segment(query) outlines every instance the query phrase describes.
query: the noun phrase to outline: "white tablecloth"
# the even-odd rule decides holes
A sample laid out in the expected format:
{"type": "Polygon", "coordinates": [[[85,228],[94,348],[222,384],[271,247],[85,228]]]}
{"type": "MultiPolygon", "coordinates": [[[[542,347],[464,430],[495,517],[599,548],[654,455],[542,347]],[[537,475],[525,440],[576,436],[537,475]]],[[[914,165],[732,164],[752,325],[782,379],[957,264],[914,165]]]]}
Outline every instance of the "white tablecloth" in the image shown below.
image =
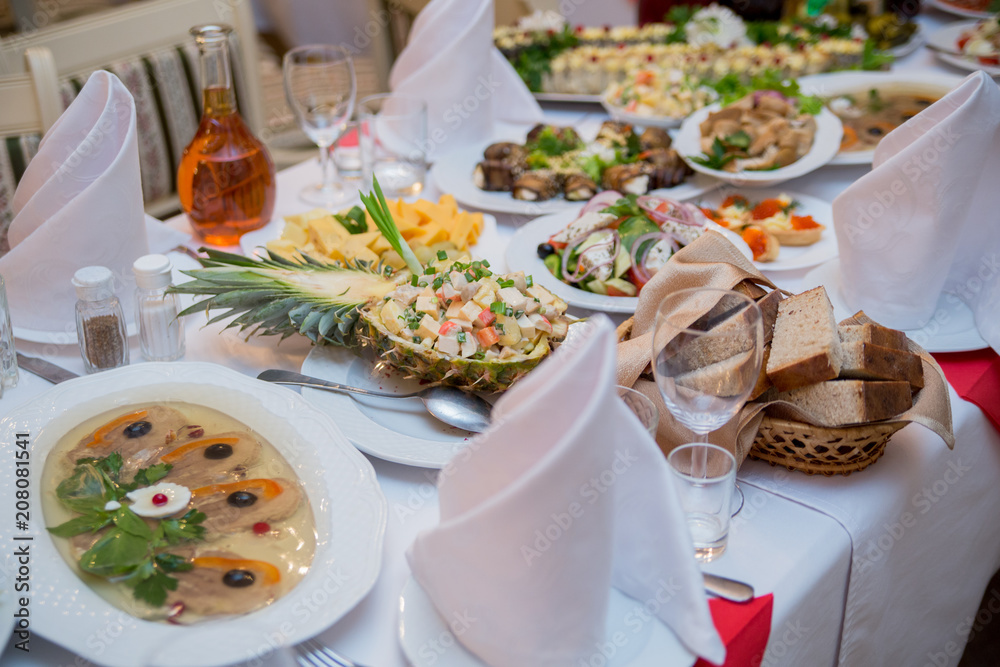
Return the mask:
{"type": "MultiPolygon", "coordinates": [[[[869,470],[844,478],[814,478],[748,461],[739,472],[747,503],[734,524],[729,552],[705,570],[747,581],[775,598],[771,637],[763,665],[956,665],[986,582],[1000,564],[1000,526],[993,520],[1000,501],[1000,437],[977,408],[952,395],[957,444],[952,453],[932,434],[912,425],[895,435],[885,457],[869,470]]],[[[406,664],[397,642],[399,593],[409,575],[403,553],[417,532],[438,520],[434,472],[372,459],[389,507],[383,570],[370,595],[319,639],[359,662],[375,667],[392,667],[406,664]]],[[[222,332],[220,324],[206,327],[194,316],[187,321],[188,350],[185,361],[216,361],[252,376],[267,368],[298,369],[310,348],[305,340],[242,339],[235,331],[222,332]]],[[[788,189],[830,200],[865,170],[861,167],[829,167],[784,185],[788,189]]],[[[13,666],[82,664],[74,655],[35,634],[29,655],[8,646],[0,656],[0,663],[13,666]]],[[[318,177],[318,168],[312,161],[280,173],[276,217],[306,209],[297,199],[298,188],[318,177]]],[[[77,348],[18,341],[19,350],[83,372],[77,348]]],[[[21,384],[0,398],[0,417],[48,388],[49,384],[22,370],[21,384]]],[[[247,647],[254,664],[289,664],[289,651],[269,652],[266,637],[259,647],[247,647]]],[[[549,112],[552,122],[596,125],[603,116],[566,110],[549,112]]],[[[899,64],[904,69],[940,67],[929,52],[919,51],[899,64]]],[[[796,291],[806,271],[777,273],[771,276],[781,286],[796,291]]],[[[499,215],[501,239],[508,240],[519,220],[499,215]]],[[[177,268],[194,267],[190,257],[172,253],[177,268]]],[[[483,249],[488,258],[502,262],[503,247],[483,249]]],[[[920,18],[931,30],[941,22],[938,16],[920,18]]],[[[657,665],[673,664],[667,655],[657,665]]],[[[182,218],[169,223],[183,229],[182,218]]],[[[132,359],[140,359],[133,344],[132,359]]],[[[432,185],[426,194],[438,195],[432,185]]]]}

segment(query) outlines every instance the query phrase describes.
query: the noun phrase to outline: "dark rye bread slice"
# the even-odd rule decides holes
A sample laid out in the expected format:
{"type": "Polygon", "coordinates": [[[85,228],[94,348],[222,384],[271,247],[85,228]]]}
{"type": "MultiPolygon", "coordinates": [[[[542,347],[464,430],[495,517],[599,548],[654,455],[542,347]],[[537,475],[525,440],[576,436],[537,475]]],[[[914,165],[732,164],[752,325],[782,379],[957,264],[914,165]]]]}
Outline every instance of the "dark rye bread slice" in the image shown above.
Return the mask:
{"type": "MultiPolygon", "coordinates": [[[[908,351],[908,341],[906,336],[903,332],[885,327],[872,323],[865,324],[839,325],[839,331],[842,343],[868,343],[897,350],[908,351]]],[[[863,311],[858,314],[863,315],[863,311]]]]}
{"type": "Polygon", "coordinates": [[[899,380],[908,382],[913,389],[921,389],[924,385],[922,363],[919,357],[912,353],[864,342],[841,342],[842,353],[840,378],[880,380],[899,380]]]}
{"type": "Polygon", "coordinates": [[[809,413],[818,421],[818,425],[831,427],[885,420],[899,415],[912,407],[912,396],[909,384],[903,381],[832,380],[779,393],[775,398],[792,404],[809,413]]]}
{"type": "Polygon", "coordinates": [[[769,380],[780,391],[785,391],[835,378],[839,376],[841,365],[840,338],[831,303],[823,286],[785,299],[779,303],[769,359],[766,367],[769,380]]]}
{"type": "Polygon", "coordinates": [[[766,290],[750,280],[743,280],[735,285],[732,289],[735,291],[745,295],[754,300],[761,298],[767,294],[766,290]]]}
{"type": "Polygon", "coordinates": [[[756,301],[762,312],[762,318],[764,334],[764,343],[767,344],[771,342],[773,335],[774,325],[777,317],[779,304],[784,298],[783,294],[778,290],[773,290],[756,301]]]}

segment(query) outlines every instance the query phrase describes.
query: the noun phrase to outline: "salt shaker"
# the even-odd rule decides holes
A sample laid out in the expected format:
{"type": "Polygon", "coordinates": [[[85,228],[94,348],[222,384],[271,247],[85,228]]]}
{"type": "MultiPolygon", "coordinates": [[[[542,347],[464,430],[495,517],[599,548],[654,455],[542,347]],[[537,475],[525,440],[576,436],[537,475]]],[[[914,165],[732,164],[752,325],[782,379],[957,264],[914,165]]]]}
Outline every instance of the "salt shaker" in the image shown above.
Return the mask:
{"type": "Polygon", "coordinates": [[[142,356],[149,361],[171,361],[180,358],[185,351],[183,323],[177,318],[180,307],[179,295],[167,291],[171,283],[171,261],[163,254],[152,254],[141,257],[134,262],[133,267],[137,286],[136,293],[136,315],[139,333],[140,349],[142,356]]]}
{"type": "Polygon", "coordinates": [[[125,366],[130,362],[125,321],[120,303],[114,293],[112,272],[104,266],[90,266],[79,269],[75,274],[72,281],[77,293],[78,301],[76,305],[76,325],[79,344],[86,371],[90,373],[125,366]]]}

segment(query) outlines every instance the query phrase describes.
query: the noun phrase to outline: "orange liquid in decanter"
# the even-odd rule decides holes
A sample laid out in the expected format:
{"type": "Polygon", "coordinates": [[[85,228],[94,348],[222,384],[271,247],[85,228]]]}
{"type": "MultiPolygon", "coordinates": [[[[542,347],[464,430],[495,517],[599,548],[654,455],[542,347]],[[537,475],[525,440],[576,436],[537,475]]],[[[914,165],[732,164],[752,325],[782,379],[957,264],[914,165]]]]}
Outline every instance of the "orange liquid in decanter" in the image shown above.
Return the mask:
{"type": "Polygon", "coordinates": [[[184,152],[178,170],[178,191],[181,205],[188,217],[196,234],[205,242],[216,245],[236,245],[243,234],[261,227],[270,221],[275,201],[275,167],[265,147],[250,131],[243,120],[227,101],[233,94],[227,89],[207,89],[205,93],[205,113],[194,138],[184,152]]]}

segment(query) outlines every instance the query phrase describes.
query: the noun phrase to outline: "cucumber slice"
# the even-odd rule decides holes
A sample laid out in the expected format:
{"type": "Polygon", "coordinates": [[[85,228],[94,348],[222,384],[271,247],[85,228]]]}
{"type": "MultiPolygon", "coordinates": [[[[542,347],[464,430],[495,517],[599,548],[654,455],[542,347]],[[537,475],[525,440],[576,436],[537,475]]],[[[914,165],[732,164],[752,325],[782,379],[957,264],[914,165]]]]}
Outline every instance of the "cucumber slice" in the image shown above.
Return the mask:
{"type": "Polygon", "coordinates": [[[585,284],[586,289],[591,292],[603,295],[607,295],[607,288],[605,282],[600,280],[595,279],[585,284]]]}
{"type": "Polygon", "coordinates": [[[609,278],[605,283],[605,294],[609,288],[614,288],[619,292],[629,296],[637,296],[637,287],[628,281],[620,278],[609,278]]]}

